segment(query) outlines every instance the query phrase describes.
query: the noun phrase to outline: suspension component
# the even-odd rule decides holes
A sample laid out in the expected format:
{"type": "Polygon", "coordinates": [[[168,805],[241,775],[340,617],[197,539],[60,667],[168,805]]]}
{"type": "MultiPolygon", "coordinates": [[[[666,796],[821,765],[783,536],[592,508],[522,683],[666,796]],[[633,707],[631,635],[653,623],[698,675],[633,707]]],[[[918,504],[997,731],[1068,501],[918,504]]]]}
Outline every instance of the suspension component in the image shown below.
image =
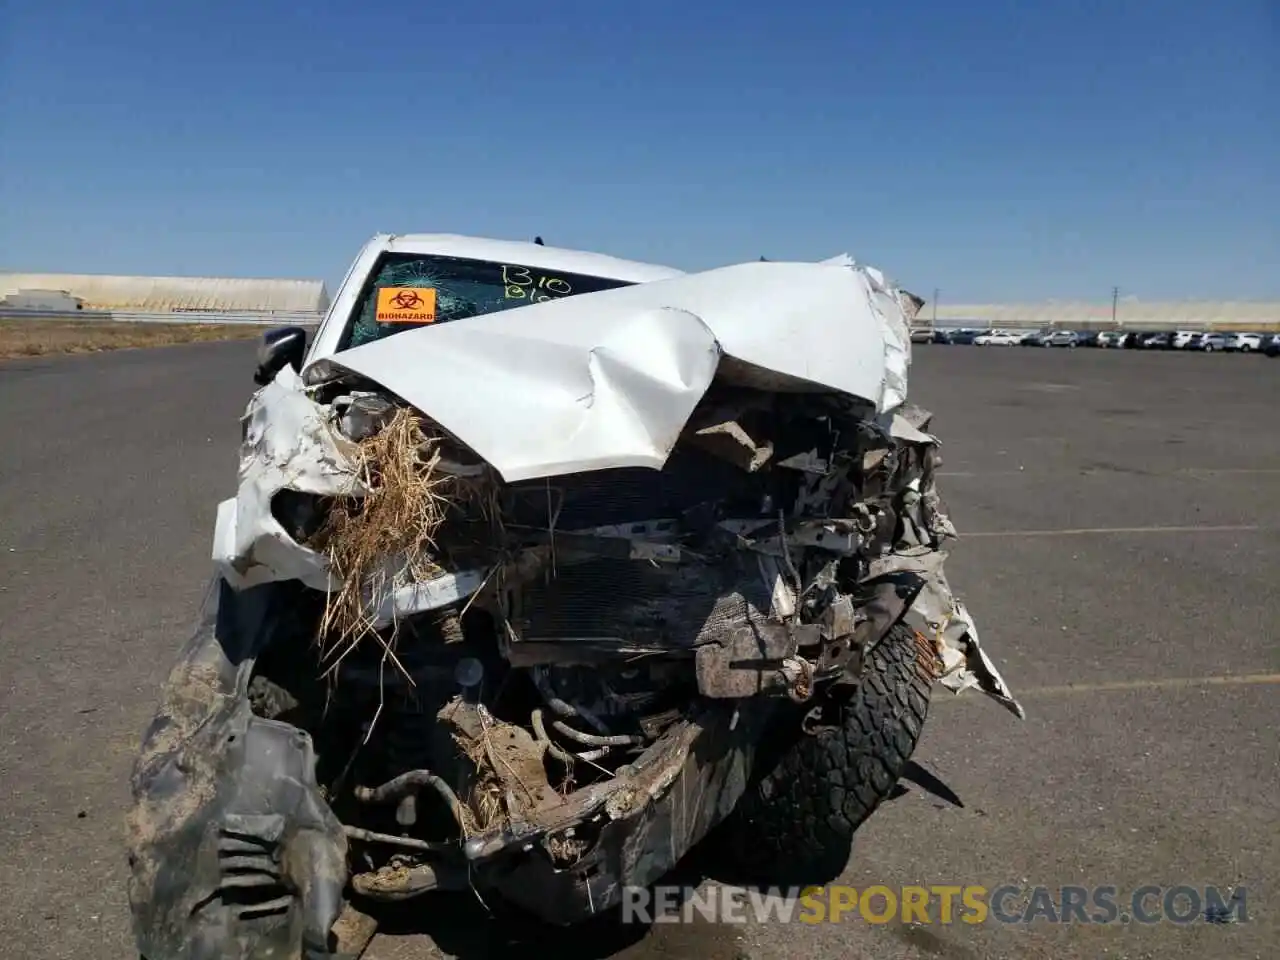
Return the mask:
{"type": "Polygon", "coordinates": [[[565,736],[588,746],[607,747],[636,745],[644,742],[643,737],[632,735],[617,735],[603,736],[590,734],[576,730],[563,721],[553,721],[553,728],[565,736]]]}
{"type": "Polygon", "coordinates": [[[550,739],[546,730],[541,709],[534,709],[531,714],[531,723],[537,740],[545,745],[547,750],[553,757],[571,767],[576,758],[550,739]]]}
{"type": "MultiPolygon", "coordinates": [[[[385,760],[389,775],[394,777],[407,772],[427,769],[433,765],[431,746],[434,733],[435,713],[426,690],[420,695],[417,688],[406,686],[388,692],[384,713],[388,724],[384,738],[385,760]]],[[[420,676],[426,678],[439,671],[438,665],[427,662],[425,644],[419,641],[400,651],[400,659],[407,673],[417,681],[420,676]]],[[[395,819],[402,827],[410,827],[418,823],[417,792],[409,791],[400,796],[395,819]]],[[[432,688],[431,680],[427,678],[427,689],[432,688]]]]}
{"type": "Polygon", "coordinates": [[[531,669],[530,674],[540,694],[550,709],[561,717],[582,719],[604,736],[608,736],[610,732],[606,724],[592,713],[569,703],[556,695],[548,676],[545,667],[538,666],[531,669]]]}
{"type": "Polygon", "coordinates": [[[417,791],[425,787],[430,787],[444,799],[460,830],[465,830],[465,819],[462,805],[454,791],[444,780],[424,768],[406,772],[376,788],[360,786],[356,787],[354,793],[357,799],[363,802],[378,803],[400,800],[402,804],[405,798],[416,797],[417,791]]]}
{"type": "MultiPolygon", "coordinates": [[[[548,752],[563,763],[571,767],[576,760],[587,762],[594,762],[602,759],[610,753],[612,747],[607,745],[594,749],[575,754],[569,752],[550,739],[545,726],[541,709],[534,709],[531,715],[531,723],[537,740],[545,745],[548,752]]],[[[565,728],[572,731],[560,721],[554,721],[558,729],[565,728]]],[[[585,736],[577,731],[572,732],[580,737],[585,736]]]]}

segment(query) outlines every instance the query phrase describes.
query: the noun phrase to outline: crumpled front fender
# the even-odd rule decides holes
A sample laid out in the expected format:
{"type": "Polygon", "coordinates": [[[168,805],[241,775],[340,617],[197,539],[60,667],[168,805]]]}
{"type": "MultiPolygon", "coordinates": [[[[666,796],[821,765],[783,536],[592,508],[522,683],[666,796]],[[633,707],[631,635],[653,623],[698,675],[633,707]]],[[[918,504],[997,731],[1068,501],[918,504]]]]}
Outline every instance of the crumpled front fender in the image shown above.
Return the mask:
{"type": "Polygon", "coordinates": [[[944,571],[946,552],[934,549],[921,549],[916,551],[890,554],[871,563],[872,578],[890,585],[905,574],[916,582],[909,603],[902,603],[885,622],[901,619],[930,642],[941,664],[939,683],[957,693],[976,687],[1021,719],[1025,719],[1025,711],[980,643],[977,627],[967,608],[953,593],[944,571]]]}
{"type": "Polygon", "coordinates": [[[315,754],[308,734],[288,725],[253,716],[246,691],[254,660],[271,635],[278,608],[289,599],[288,589],[275,584],[236,593],[219,579],[215,581],[199,625],[166,681],[160,708],[147,729],[131,775],[132,806],[126,823],[130,869],[129,895],[138,950],[149,960],[240,960],[284,956],[309,958],[329,956],[330,931],[343,905],[342,892],[346,882],[346,841],[343,829],[322,798],[314,778],[315,754]]]}

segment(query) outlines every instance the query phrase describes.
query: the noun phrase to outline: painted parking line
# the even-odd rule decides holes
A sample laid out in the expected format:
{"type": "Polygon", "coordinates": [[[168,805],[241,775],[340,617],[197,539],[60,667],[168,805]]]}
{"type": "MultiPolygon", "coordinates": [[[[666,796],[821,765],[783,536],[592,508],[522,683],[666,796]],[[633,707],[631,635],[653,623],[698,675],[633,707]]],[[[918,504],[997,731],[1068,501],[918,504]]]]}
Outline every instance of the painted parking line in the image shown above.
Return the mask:
{"type": "MultiPolygon", "coordinates": [[[[1271,476],[1280,475],[1280,468],[1249,468],[1183,467],[1172,470],[1155,473],[1155,476],[1162,476],[1170,478],[1183,477],[1252,476],[1271,476]]],[[[934,475],[940,478],[984,478],[1014,476],[1033,477],[1039,479],[1055,476],[1061,476],[1062,470],[1043,470],[1009,469],[1007,470],[965,470],[939,471],[934,475]]]]}
{"type": "MultiPolygon", "coordinates": [[[[1185,690],[1203,687],[1219,687],[1280,685],[1280,673],[1251,674],[1164,678],[1124,681],[1113,681],[1021,688],[1015,690],[1015,696],[1020,700],[1076,694],[1185,690]]],[[[954,702],[976,702],[977,698],[955,697],[954,702]]],[[[954,698],[942,698],[940,702],[949,702],[954,698]]]]}
{"type": "Polygon", "coordinates": [[[982,538],[1056,537],[1143,534],[1227,533],[1243,533],[1280,531],[1280,526],[1259,524],[1243,524],[1239,525],[1202,525],[1074,528],[1036,530],[982,531],[960,531],[961,540],[982,538]]]}
{"type": "Polygon", "coordinates": [[[1018,692],[1017,696],[1054,696],[1068,694],[1118,692],[1156,690],[1179,690],[1210,686],[1247,686],[1280,684],[1280,673],[1226,675],[1101,682],[1027,688],[1018,692]]]}
{"type": "Polygon", "coordinates": [[[1179,469],[1177,473],[1191,476],[1246,475],[1259,475],[1263,476],[1280,475],[1280,468],[1207,468],[1189,467],[1179,469]]]}

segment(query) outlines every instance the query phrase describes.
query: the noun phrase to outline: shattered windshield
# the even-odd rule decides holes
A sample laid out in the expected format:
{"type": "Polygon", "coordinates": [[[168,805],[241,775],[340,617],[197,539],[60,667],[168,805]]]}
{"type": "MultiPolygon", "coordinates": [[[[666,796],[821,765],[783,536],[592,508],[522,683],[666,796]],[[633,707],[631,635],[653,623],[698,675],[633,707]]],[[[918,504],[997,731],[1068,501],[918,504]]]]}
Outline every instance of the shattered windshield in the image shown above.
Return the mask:
{"type": "Polygon", "coordinates": [[[381,259],[360,299],[338,349],[355,347],[409,329],[476,316],[527,304],[630,285],[628,281],[587,276],[523,265],[431,255],[387,254],[381,259]]]}

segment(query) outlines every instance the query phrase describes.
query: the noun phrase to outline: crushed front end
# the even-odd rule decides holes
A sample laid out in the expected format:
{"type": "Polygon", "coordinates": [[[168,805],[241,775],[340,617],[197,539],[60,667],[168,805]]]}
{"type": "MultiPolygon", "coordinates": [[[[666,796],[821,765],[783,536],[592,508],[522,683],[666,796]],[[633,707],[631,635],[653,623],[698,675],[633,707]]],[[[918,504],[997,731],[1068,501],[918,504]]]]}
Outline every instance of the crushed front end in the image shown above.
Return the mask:
{"type": "Polygon", "coordinates": [[[759,745],[780,711],[816,704],[826,689],[858,682],[869,653],[895,623],[908,622],[934,657],[940,682],[957,690],[976,687],[1022,715],[942,574],[946,542],[955,535],[933,484],[938,452],[926,412],[899,403],[890,411],[839,390],[811,389],[725,361],[680,423],[660,466],[605,467],[508,480],[459,436],[392,391],[355,373],[311,388],[289,370],[257,393],[246,415],[240,493],[218,512],[216,602],[175,669],[135,769],[131,824],[132,901],[140,950],[151,960],[328,955],[345,896],[393,902],[448,889],[511,902],[552,923],[569,924],[612,909],[626,888],[654,883],[731,812],[748,787],[759,745]]]}

